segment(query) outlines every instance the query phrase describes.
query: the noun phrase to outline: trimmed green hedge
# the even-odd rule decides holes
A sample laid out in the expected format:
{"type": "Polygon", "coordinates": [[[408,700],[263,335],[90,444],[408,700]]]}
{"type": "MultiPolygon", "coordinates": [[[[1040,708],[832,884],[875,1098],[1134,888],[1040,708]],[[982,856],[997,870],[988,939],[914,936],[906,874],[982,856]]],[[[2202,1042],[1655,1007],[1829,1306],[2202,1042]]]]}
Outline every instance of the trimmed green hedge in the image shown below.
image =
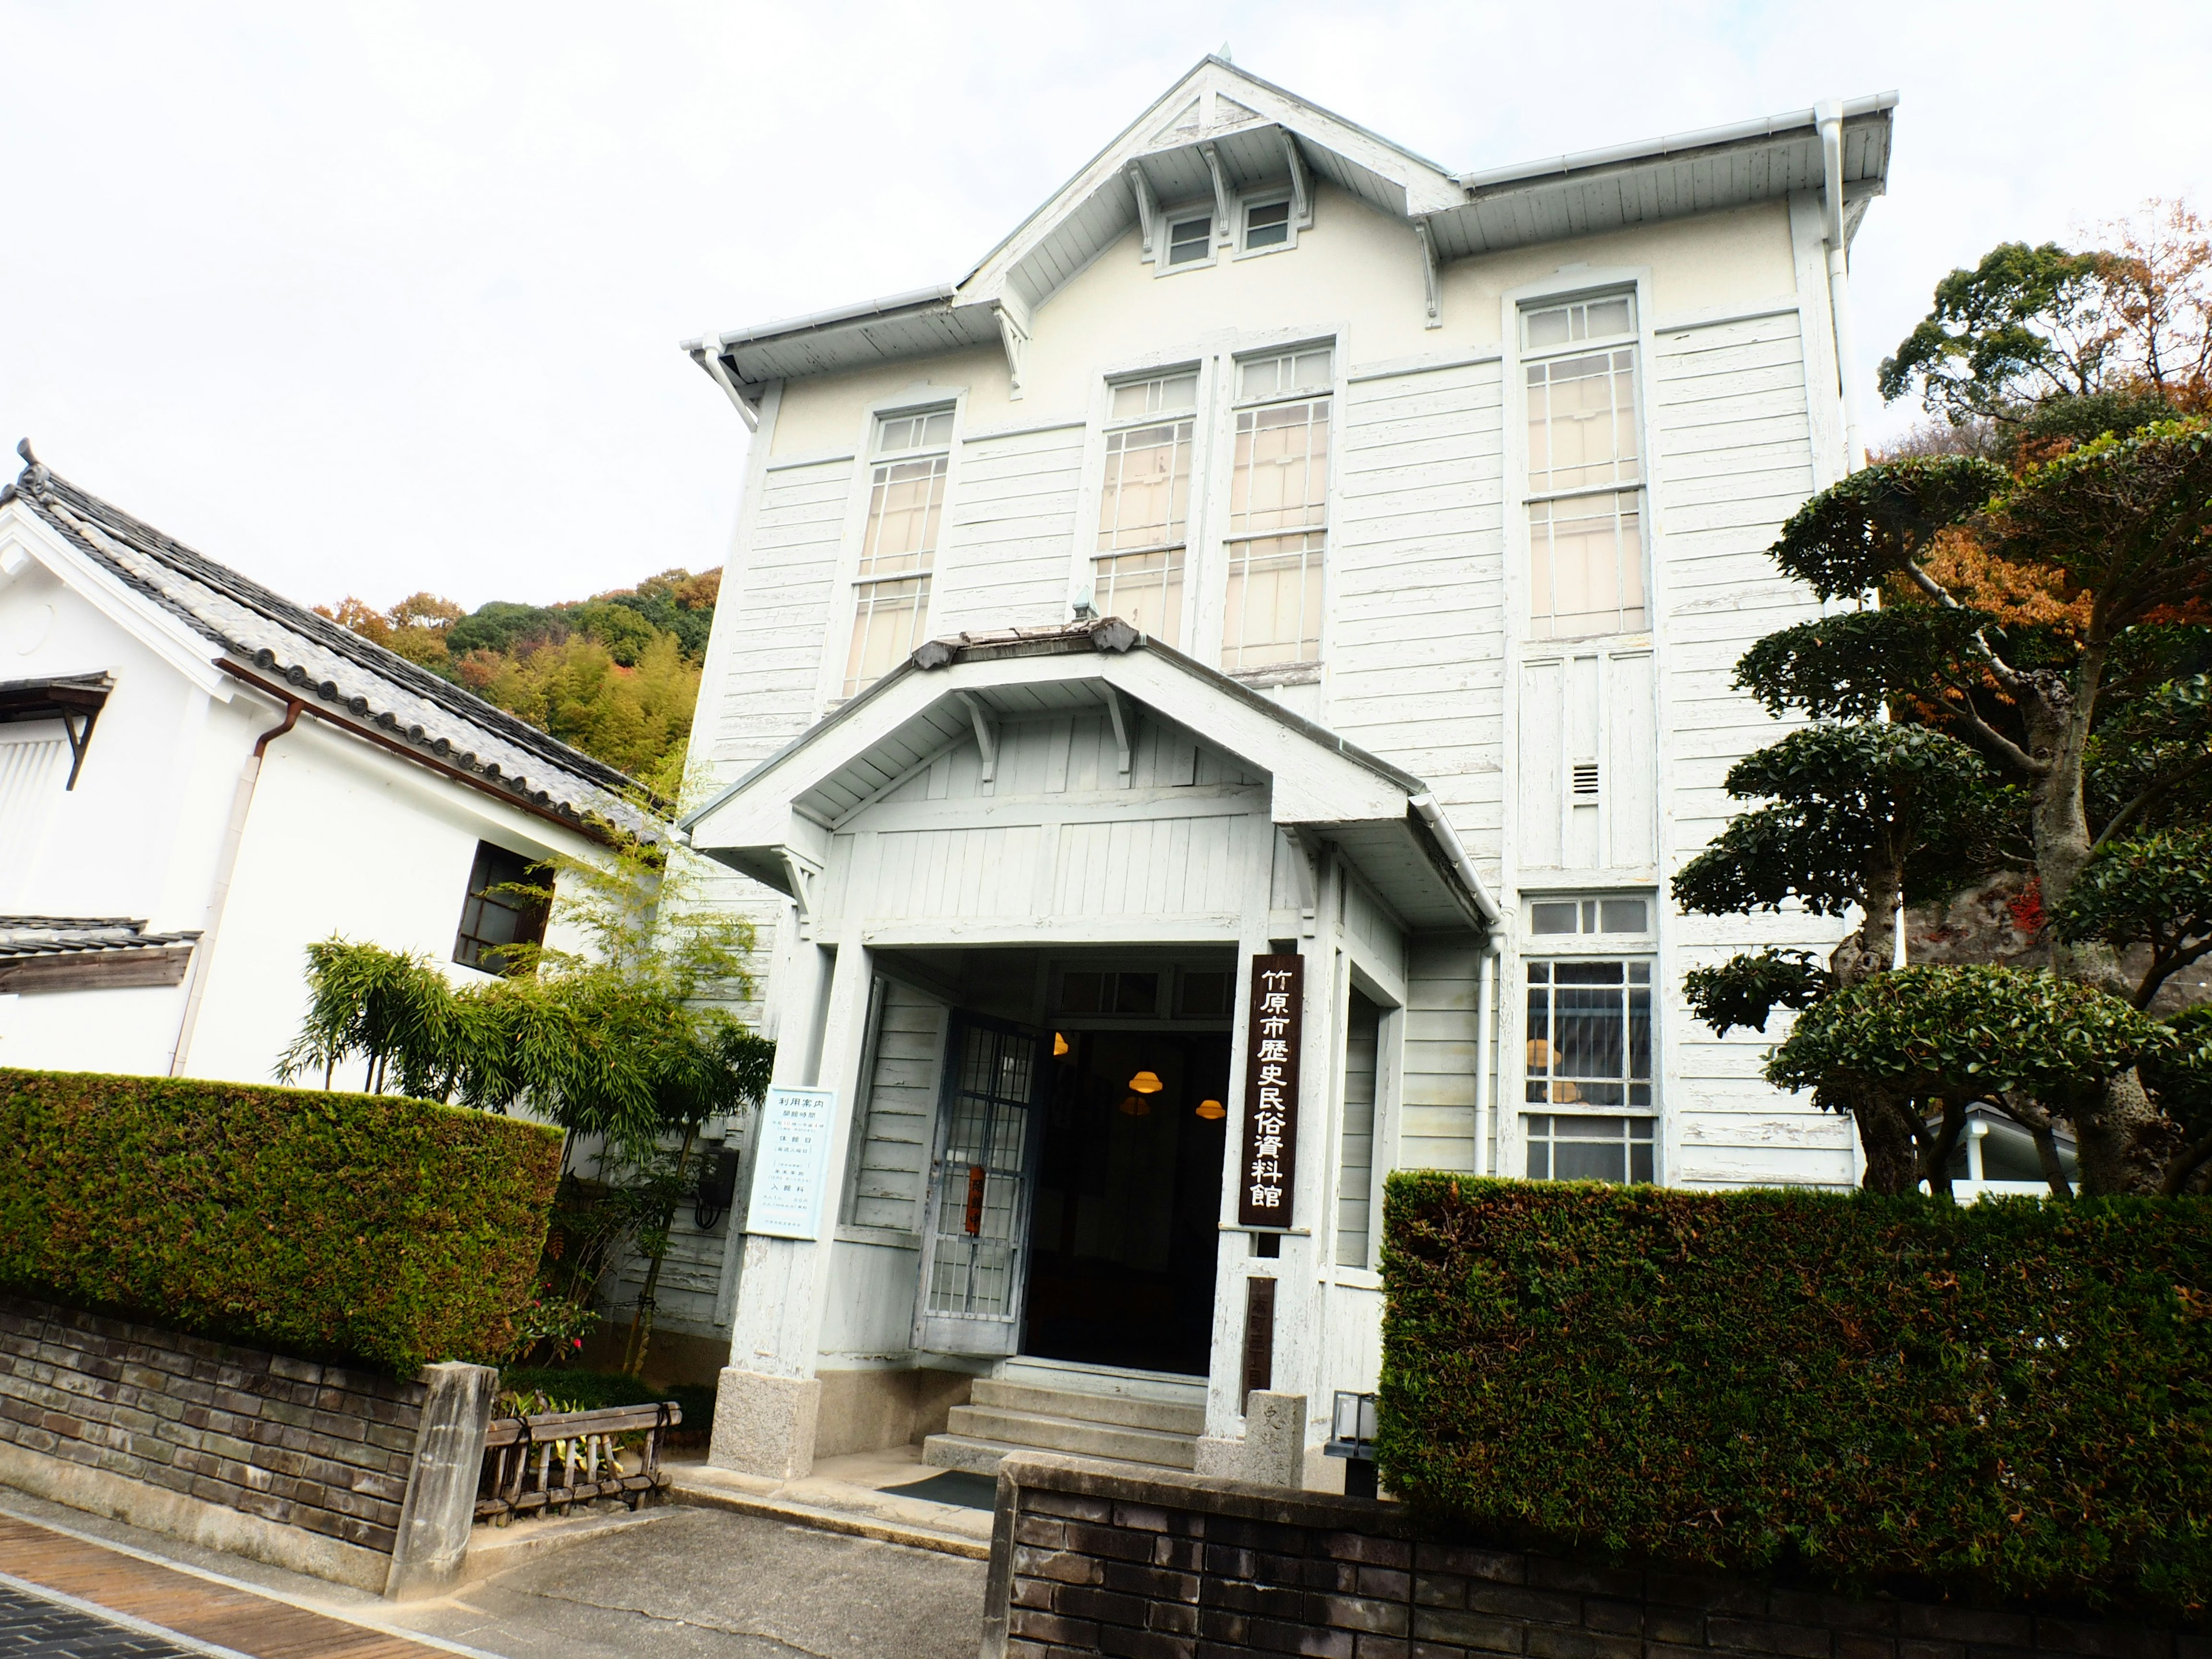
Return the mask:
{"type": "Polygon", "coordinates": [[[509,1315],[530,1296],[559,1168],[559,1133],[525,1121],[405,1098],[164,1079],[0,1069],[0,1285],[73,1304],[139,1315],[169,1328],[305,1354],[348,1358],[404,1375],[428,1361],[490,1358],[511,1340],[509,1315]]]}
{"type": "Polygon", "coordinates": [[[1774,1190],[1711,1194],[1407,1172],[1389,1179],[1383,1268],[1387,1291],[1378,1462],[1386,1486],[1438,1520],[1520,1540],[1688,1566],[1760,1573],[1828,1586],[2112,1607],[2158,1617],[2202,1618],[2212,1578],[2212,1201],[2193,1200],[2005,1200],[1956,1207],[1928,1200],[1774,1190]]]}

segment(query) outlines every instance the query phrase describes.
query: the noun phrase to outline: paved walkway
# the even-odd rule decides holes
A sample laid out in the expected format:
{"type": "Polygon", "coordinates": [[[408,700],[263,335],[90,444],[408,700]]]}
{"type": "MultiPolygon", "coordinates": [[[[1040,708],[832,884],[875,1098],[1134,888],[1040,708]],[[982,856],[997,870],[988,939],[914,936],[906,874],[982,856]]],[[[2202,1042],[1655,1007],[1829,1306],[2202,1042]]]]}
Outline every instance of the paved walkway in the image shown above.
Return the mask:
{"type": "Polygon", "coordinates": [[[531,1547],[492,1552],[513,1561],[438,1600],[398,1604],[0,1491],[0,1594],[9,1575],[22,1583],[0,1606],[0,1659],[176,1659],[216,1652],[270,1659],[441,1659],[454,1653],[522,1659],[972,1659],[980,1641],[984,1563],[951,1553],[798,1526],[771,1516],[705,1509],[663,1508],[629,1523],[584,1530],[556,1547],[526,1523],[504,1530],[531,1547]]]}

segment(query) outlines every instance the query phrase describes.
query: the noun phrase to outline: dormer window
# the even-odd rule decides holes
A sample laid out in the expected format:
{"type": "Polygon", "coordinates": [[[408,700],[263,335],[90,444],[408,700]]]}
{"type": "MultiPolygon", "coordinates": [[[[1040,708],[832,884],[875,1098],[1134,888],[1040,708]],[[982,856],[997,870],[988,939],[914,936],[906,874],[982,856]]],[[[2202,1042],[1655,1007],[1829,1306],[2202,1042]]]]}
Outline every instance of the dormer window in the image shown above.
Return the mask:
{"type": "Polygon", "coordinates": [[[1172,266],[1208,260],[1211,253],[1212,223],[1211,215],[1171,222],[1170,231],[1168,264],[1172,266]]]}
{"type": "Polygon", "coordinates": [[[1243,249],[1249,251],[1286,245],[1289,240],[1291,203],[1285,200],[1247,204],[1244,210],[1243,249]]]}

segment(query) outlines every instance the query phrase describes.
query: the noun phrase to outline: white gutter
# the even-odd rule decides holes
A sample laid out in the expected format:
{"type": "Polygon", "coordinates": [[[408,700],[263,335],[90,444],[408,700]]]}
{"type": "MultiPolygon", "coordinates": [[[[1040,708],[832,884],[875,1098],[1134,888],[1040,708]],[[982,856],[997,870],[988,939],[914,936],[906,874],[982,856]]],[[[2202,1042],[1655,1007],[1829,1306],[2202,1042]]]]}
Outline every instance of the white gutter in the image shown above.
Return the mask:
{"type": "Polygon", "coordinates": [[[690,354],[710,375],[726,393],[739,414],[749,433],[757,431],[759,419],[757,409],[744,398],[723,364],[720,349],[703,344],[690,354]]]}
{"type": "Polygon", "coordinates": [[[1876,113],[1895,107],[1899,94],[1891,91],[1845,101],[1632,143],[1461,174],[1457,182],[1468,190],[1539,180],[1595,167],[1646,160],[1817,126],[1823,108],[1835,107],[1841,119],[1876,113]]]}
{"type": "Polygon", "coordinates": [[[1486,889],[1453,826],[1443,812],[1432,793],[1425,793],[1409,799],[1408,806],[1419,814],[1437,837],[1452,866],[1467,886],[1486,921],[1494,928],[1502,920],[1501,912],[1486,889]]]}
{"type": "Polygon", "coordinates": [[[1848,283],[1848,252],[1845,235],[1841,129],[1850,106],[1830,99],[1814,106],[1822,149],[1827,259],[1832,331],[1844,423],[1845,451],[1843,467],[1847,475],[1865,465],[1862,410],[1848,283]]]}

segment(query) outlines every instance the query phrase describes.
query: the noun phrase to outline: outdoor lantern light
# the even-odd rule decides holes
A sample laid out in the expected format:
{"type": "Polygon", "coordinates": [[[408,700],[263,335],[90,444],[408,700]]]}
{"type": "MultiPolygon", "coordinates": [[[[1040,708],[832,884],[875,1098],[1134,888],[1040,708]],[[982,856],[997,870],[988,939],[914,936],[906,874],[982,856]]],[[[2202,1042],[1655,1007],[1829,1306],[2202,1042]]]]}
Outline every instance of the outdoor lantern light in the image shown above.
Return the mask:
{"type": "Polygon", "coordinates": [[[1129,1080],[1127,1086],[1133,1091],[1139,1094],[1152,1094],[1162,1091],[1165,1086],[1162,1081],[1152,1070],[1141,1070],[1129,1080]]]}
{"type": "Polygon", "coordinates": [[[1340,1390],[1334,1392],[1332,1418],[1332,1437],[1323,1447],[1324,1455],[1346,1461],[1345,1492],[1346,1496],[1372,1498],[1377,1494],[1373,1446],[1376,1431],[1376,1395],[1373,1393],[1340,1390]]]}
{"type": "Polygon", "coordinates": [[[1152,1109],[1150,1103],[1139,1094],[1130,1094],[1123,1098],[1117,1109],[1123,1115],[1133,1116],[1149,1115],[1152,1109]]]}
{"type": "Polygon", "coordinates": [[[1226,1107],[1218,1099],[1208,1098],[1202,1101],[1195,1109],[1195,1115],[1204,1120],[1215,1121],[1226,1117],[1226,1107]]]}
{"type": "Polygon", "coordinates": [[[1065,1056],[1070,1050],[1070,1046],[1065,1036],[1060,1032],[1054,1031],[1053,1042],[1053,1054],[1055,1058],[1065,1056]]]}

